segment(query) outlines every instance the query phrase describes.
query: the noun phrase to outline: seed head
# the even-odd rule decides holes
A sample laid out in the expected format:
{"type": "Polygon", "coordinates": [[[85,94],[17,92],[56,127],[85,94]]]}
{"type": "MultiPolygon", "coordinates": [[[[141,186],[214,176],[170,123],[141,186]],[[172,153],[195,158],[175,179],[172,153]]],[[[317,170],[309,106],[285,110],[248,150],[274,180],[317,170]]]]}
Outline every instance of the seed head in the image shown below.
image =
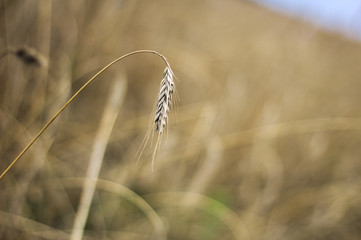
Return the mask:
{"type": "Polygon", "coordinates": [[[166,67],[163,74],[163,78],[160,85],[160,89],[155,116],[154,121],[156,125],[156,131],[159,131],[160,135],[163,131],[166,125],[168,120],[168,116],[171,105],[172,100],[172,96],[174,92],[174,82],[173,77],[174,75],[170,67],[166,67]]]}
{"type": "Polygon", "coordinates": [[[31,48],[27,47],[22,47],[12,51],[13,54],[18,58],[24,62],[25,64],[38,66],[39,67],[43,67],[47,65],[47,62],[44,56],[39,53],[35,50],[31,48]]]}

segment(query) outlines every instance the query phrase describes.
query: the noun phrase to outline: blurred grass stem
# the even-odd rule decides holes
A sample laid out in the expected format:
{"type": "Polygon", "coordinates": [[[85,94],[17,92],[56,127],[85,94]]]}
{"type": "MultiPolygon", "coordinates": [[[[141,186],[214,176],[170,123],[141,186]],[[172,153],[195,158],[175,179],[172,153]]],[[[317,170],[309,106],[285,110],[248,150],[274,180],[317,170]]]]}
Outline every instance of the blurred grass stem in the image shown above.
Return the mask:
{"type": "Polygon", "coordinates": [[[83,189],[78,210],[76,214],[70,239],[75,240],[82,239],[84,231],[84,227],[86,223],[90,209],[97,181],[103,160],[107,144],[110,136],[122,102],[125,94],[125,80],[119,77],[113,84],[111,93],[110,95],[101,120],[100,125],[95,138],[85,180],[83,185],[83,189]]]}

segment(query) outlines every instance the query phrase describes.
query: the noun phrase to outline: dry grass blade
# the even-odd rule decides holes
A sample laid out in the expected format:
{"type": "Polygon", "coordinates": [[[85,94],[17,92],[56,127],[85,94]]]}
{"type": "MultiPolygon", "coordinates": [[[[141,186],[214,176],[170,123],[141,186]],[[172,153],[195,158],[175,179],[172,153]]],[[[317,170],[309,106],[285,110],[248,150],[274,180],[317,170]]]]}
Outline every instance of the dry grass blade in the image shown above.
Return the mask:
{"type": "Polygon", "coordinates": [[[70,239],[75,240],[82,239],[85,225],[87,220],[90,209],[91,204],[96,186],[96,181],[92,180],[97,179],[101,168],[107,144],[119,111],[119,109],[125,94],[125,83],[127,82],[120,78],[112,85],[112,91],[109,97],[108,103],[104,111],[102,118],[93,146],[93,150],[90,158],[85,181],[84,182],[83,190],[80,202],[76,216],[74,221],[73,228],[70,239]]]}
{"type": "MultiPolygon", "coordinates": [[[[94,182],[97,190],[107,191],[108,192],[113,193],[122,197],[126,199],[132,203],[140,209],[144,214],[154,228],[154,233],[157,237],[153,239],[161,239],[159,240],[167,239],[167,231],[166,227],[163,222],[163,221],[154,209],[150,206],[148,202],[146,201],[139,195],[128,188],[120,184],[106,180],[102,179],[89,179],[94,182]]],[[[82,179],[76,178],[77,179],[71,178],[67,178],[65,179],[61,179],[62,184],[67,188],[80,187],[82,183],[82,179]]]]}

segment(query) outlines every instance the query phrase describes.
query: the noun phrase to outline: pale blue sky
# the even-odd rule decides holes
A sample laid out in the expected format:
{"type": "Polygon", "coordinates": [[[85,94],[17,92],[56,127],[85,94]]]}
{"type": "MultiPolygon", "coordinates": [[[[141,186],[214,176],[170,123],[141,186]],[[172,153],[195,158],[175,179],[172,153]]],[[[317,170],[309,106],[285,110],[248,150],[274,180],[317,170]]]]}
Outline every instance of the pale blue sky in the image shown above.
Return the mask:
{"type": "Polygon", "coordinates": [[[336,31],[344,34],[350,37],[355,38],[361,41],[361,0],[253,0],[262,5],[264,5],[274,10],[308,21],[332,31],[336,31]]]}

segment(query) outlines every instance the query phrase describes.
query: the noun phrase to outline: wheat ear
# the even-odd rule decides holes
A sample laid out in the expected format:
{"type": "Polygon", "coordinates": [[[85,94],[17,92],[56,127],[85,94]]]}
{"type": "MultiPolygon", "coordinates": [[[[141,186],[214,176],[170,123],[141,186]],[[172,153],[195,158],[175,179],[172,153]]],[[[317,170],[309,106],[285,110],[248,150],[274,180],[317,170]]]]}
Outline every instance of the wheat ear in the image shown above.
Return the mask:
{"type": "Polygon", "coordinates": [[[174,81],[173,77],[174,75],[170,67],[166,67],[163,74],[164,76],[161,82],[156,111],[154,121],[156,125],[156,131],[159,131],[158,137],[152,157],[152,170],[154,170],[154,165],[155,159],[161,143],[163,133],[168,121],[168,117],[172,101],[172,96],[175,90],[174,85],[174,81]]]}
{"type": "Polygon", "coordinates": [[[174,92],[174,85],[173,74],[172,70],[168,67],[164,70],[164,76],[161,82],[160,90],[157,104],[157,108],[155,116],[154,121],[156,125],[156,131],[159,131],[160,134],[162,134],[164,129],[167,124],[168,119],[168,115],[170,110],[172,100],[172,96],[174,92]]]}
{"type": "Polygon", "coordinates": [[[162,139],[163,134],[165,129],[167,125],[169,112],[170,112],[170,108],[172,103],[172,98],[175,91],[174,74],[172,70],[168,64],[163,73],[163,79],[161,80],[159,93],[157,102],[155,110],[154,119],[150,121],[149,128],[146,134],[136,155],[138,156],[137,161],[137,165],[138,163],[149,140],[149,139],[154,132],[158,132],[157,140],[153,151],[152,158],[152,170],[154,170],[154,164],[162,139]]]}
{"type": "MultiPolygon", "coordinates": [[[[166,65],[166,71],[168,68],[168,74],[170,74],[170,72],[172,77],[173,77],[173,73],[170,67],[169,63],[165,57],[165,56],[153,50],[137,50],[139,51],[134,51],[126,54],[116,59],[104,67],[99,71],[92,77],[73,95],[54,115],[43,127],[36,135],[20,153],[10,164],[2,173],[0,176],[0,181],[4,176],[13,166],[25,153],[33,144],[40,136],[65,109],[78,95],[81,92],[96,78],[102,73],[110,67],[121,60],[132,55],[144,53],[149,53],[157,55],[162,58],[166,65]]],[[[161,120],[166,123],[166,119],[163,117],[161,120]]],[[[165,125],[166,124],[163,124],[161,130],[162,128],[162,132],[165,125]]]]}

